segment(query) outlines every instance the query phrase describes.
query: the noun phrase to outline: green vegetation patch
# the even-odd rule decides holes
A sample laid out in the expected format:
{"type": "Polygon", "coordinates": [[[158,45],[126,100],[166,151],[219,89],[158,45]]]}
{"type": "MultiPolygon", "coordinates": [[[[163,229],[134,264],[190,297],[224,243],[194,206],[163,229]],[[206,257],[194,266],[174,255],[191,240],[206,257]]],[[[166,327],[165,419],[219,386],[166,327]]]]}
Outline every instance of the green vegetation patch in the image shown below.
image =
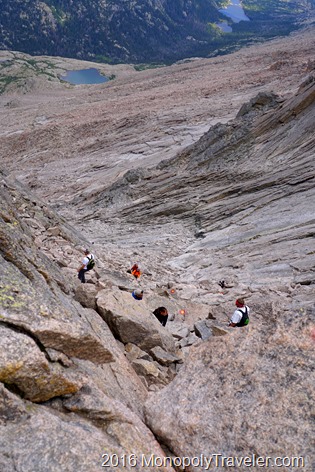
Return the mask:
{"type": "Polygon", "coordinates": [[[7,75],[9,76],[4,76],[0,77],[0,94],[3,94],[6,90],[6,89],[10,84],[14,83],[18,84],[19,80],[20,80],[19,77],[15,76],[7,75]]]}
{"type": "Polygon", "coordinates": [[[96,62],[108,64],[112,64],[115,62],[109,57],[104,55],[96,54],[94,58],[95,63],[96,62]]]}
{"type": "Polygon", "coordinates": [[[134,69],[137,71],[141,71],[149,69],[152,69],[164,67],[167,65],[164,63],[149,63],[147,64],[138,64],[134,65],[134,69]]]}

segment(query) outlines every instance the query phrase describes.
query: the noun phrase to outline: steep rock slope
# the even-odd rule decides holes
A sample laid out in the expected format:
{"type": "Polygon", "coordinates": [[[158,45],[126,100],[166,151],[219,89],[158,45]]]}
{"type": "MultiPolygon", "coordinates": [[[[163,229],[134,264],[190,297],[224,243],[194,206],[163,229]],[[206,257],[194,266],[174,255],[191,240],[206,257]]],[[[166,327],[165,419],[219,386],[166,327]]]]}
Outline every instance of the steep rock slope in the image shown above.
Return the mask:
{"type": "MultiPolygon", "coordinates": [[[[74,300],[75,279],[71,281],[72,270],[65,261],[78,257],[80,245],[86,241],[40,201],[15,181],[1,174],[0,248],[0,330],[1,334],[0,353],[0,428],[1,436],[0,457],[1,471],[8,472],[13,470],[24,471],[98,470],[106,459],[102,454],[153,454],[163,457],[163,451],[142,420],[142,408],[148,390],[123,353],[123,346],[118,344],[107,325],[95,310],[74,300]]],[[[143,307],[143,325],[149,316],[159,343],[165,335],[174,344],[172,336],[163,332],[154,316],[143,307]]],[[[141,470],[141,464],[133,465],[127,461],[124,467],[128,470],[141,470]]],[[[166,384],[167,380],[155,363],[152,367],[166,384]]],[[[94,280],[94,287],[105,290],[106,284],[98,286],[94,280]]],[[[150,335],[149,329],[146,337],[149,343],[150,335]]]]}
{"type": "MultiPolygon", "coordinates": [[[[241,108],[236,119],[224,125],[219,124],[211,128],[200,140],[173,159],[162,162],[152,170],[141,169],[129,185],[126,180],[118,181],[99,201],[108,205],[97,214],[120,219],[127,227],[120,225],[120,231],[128,231],[128,225],[142,227],[144,220],[147,233],[153,228],[167,228],[170,222],[177,222],[195,234],[196,242],[185,247],[181,256],[171,259],[170,265],[193,299],[206,302],[213,306],[215,316],[222,316],[222,307],[231,311],[233,300],[240,293],[245,295],[252,310],[251,324],[248,329],[233,332],[227,337],[209,340],[191,350],[188,362],[173,383],[146,403],[146,420],[161,442],[167,445],[175,456],[184,457],[220,455],[233,458],[252,454],[263,457],[298,457],[308,472],[314,469],[311,444],[314,429],[311,414],[314,389],[312,374],[314,359],[314,228],[314,153],[315,79],[311,75],[300,86],[296,93],[287,99],[268,93],[260,94],[241,108]],[[232,282],[231,287],[218,295],[217,280],[228,277],[232,282]]],[[[218,458],[219,470],[224,470],[227,463],[218,458]]],[[[244,463],[239,470],[246,470],[244,463]]]]}
{"type": "Polygon", "coordinates": [[[212,279],[234,264],[242,271],[242,280],[257,286],[279,283],[286,283],[293,279],[305,283],[313,283],[312,260],[314,229],[314,215],[311,203],[314,199],[314,135],[313,131],[315,96],[314,76],[310,76],[295,95],[286,100],[271,94],[260,94],[240,110],[238,117],[225,125],[219,124],[211,128],[200,140],[173,159],[162,162],[155,168],[147,171],[139,170],[129,185],[126,178],[115,183],[111,189],[97,198],[104,207],[97,212],[100,219],[106,215],[106,219],[120,217],[126,226],[121,226],[121,231],[128,231],[128,224],[140,227],[145,220],[147,227],[166,226],[172,222],[177,223],[198,239],[179,258],[173,258],[172,266],[190,272],[184,275],[186,281],[212,279]],[[297,268],[303,259],[311,261],[302,269],[303,275],[297,268]],[[250,252],[250,258],[243,255],[250,252]]]}
{"type": "MultiPolygon", "coordinates": [[[[192,349],[188,362],[171,384],[146,403],[146,420],[158,438],[178,457],[208,456],[222,470],[236,463],[236,458],[253,454],[274,461],[276,457],[299,457],[299,464],[309,472],[314,468],[311,441],[314,431],[311,412],[314,389],[312,370],[314,362],[314,256],[315,252],[314,233],[314,154],[315,78],[309,75],[294,95],[285,100],[271,93],[260,94],[241,108],[236,119],[224,125],[219,124],[211,128],[200,140],[173,159],[162,162],[152,170],[140,170],[130,185],[124,180],[116,183],[104,197],[108,207],[98,212],[98,216],[116,217],[127,224],[119,230],[128,232],[128,224],[134,227],[145,225],[147,232],[152,228],[167,228],[172,220],[195,233],[196,243],[187,246],[182,255],[171,260],[170,265],[193,299],[203,300],[213,306],[216,316],[222,316],[222,306],[231,311],[233,300],[240,292],[245,295],[253,312],[249,328],[234,331],[227,337],[210,339],[192,349]],[[229,288],[218,295],[217,280],[228,277],[232,282],[229,288]]],[[[187,470],[196,470],[192,464],[187,470]]],[[[204,470],[202,463],[197,470],[204,470]]],[[[244,463],[239,470],[246,470],[244,463]]]]}

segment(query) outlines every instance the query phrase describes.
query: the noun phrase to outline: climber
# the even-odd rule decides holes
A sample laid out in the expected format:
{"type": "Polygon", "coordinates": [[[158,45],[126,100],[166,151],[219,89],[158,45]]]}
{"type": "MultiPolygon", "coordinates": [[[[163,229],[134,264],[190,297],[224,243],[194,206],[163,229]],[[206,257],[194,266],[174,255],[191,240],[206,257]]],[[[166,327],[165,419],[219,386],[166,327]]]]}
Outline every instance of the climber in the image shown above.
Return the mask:
{"type": "Polygon", "coordinates": [[[155,309],[153,313],[155,316],[163,326],[165,326],[167,322],[168,318],[168,312],[166,308],[164,307],[160,307],[156,309],[155,309]]]}
{"type": "Polygon", "coordinates": [[[85,283],[86,282],[85,277],[85,273],[93,268],[95,264],[95,259],[93,254],[87,249],[84,252],[85,256],[82,261],[82,265],[78,268],[78,278],[80,279],[81,283],[85,283]]]}
{"type": "Polygon", "coordinates": [[[135,263],[131,268],[130,270],[132,275],[137,279],[140,278],[141,272],[139,267],[137,263],[135,263]]]}
{"type": "Polygon", "coordinates": [[[233,283],[229,282],[228,282],[225,280],[220,280],[218,283],[221,288],[223,289],[227,289],[232,288],[234,287],[233,283]]]}
{"type": "Polygon", "coordinates": [[[137,289],[132,292],[133,299],[134,298],[136,300],[142,300],[143,296],[143,290],[137,289]]]}
{"type": "Polygon", "coordinates": [[[235,304],[237,308],[232,316],[228,326],[233,327],[240,327],[245,326],[249,324],[249,313],[250,309],[245,305],[245,301],[244,298],[238,298],[235,303],[235,304]]]}

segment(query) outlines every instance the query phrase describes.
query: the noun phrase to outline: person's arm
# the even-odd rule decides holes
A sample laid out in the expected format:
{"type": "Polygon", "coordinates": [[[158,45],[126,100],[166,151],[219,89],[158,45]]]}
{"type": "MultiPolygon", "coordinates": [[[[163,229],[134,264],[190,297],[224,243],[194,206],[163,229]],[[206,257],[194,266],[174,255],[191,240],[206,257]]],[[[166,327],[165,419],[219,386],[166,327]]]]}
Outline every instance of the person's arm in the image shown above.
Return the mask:
{"type": "Polygon", "coordinates": [[[238,310],[235,310],[228,325],[230,327],[236,327],[240,320],[241,320],[242,316],[238,310]]]}

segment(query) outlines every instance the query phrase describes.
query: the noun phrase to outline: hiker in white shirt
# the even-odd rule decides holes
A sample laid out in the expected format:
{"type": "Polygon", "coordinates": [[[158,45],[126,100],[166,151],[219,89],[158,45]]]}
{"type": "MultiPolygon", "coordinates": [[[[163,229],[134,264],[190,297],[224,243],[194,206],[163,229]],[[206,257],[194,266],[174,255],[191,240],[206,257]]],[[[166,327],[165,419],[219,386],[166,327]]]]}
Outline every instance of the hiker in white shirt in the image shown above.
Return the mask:
{"type": "Polygon", "coordinates": [[[234,312],[229,323],[230,328],[231,327],[238,327],[247,326],[249,323],[249,313],[250,309],[245,305],[245,301],[244,298],[238,298],[235,303],[235,304],[237,308],[234,312]]]}
{"type": "Polygon", "coordinates": [[[85,273],[93,268],[95,263],[94,255],[87,249],[84,252],[85,256],[82,261],[81,265],[78,269],[78,277],[82,284],[86,282],[85,277],[85,273]]]}

